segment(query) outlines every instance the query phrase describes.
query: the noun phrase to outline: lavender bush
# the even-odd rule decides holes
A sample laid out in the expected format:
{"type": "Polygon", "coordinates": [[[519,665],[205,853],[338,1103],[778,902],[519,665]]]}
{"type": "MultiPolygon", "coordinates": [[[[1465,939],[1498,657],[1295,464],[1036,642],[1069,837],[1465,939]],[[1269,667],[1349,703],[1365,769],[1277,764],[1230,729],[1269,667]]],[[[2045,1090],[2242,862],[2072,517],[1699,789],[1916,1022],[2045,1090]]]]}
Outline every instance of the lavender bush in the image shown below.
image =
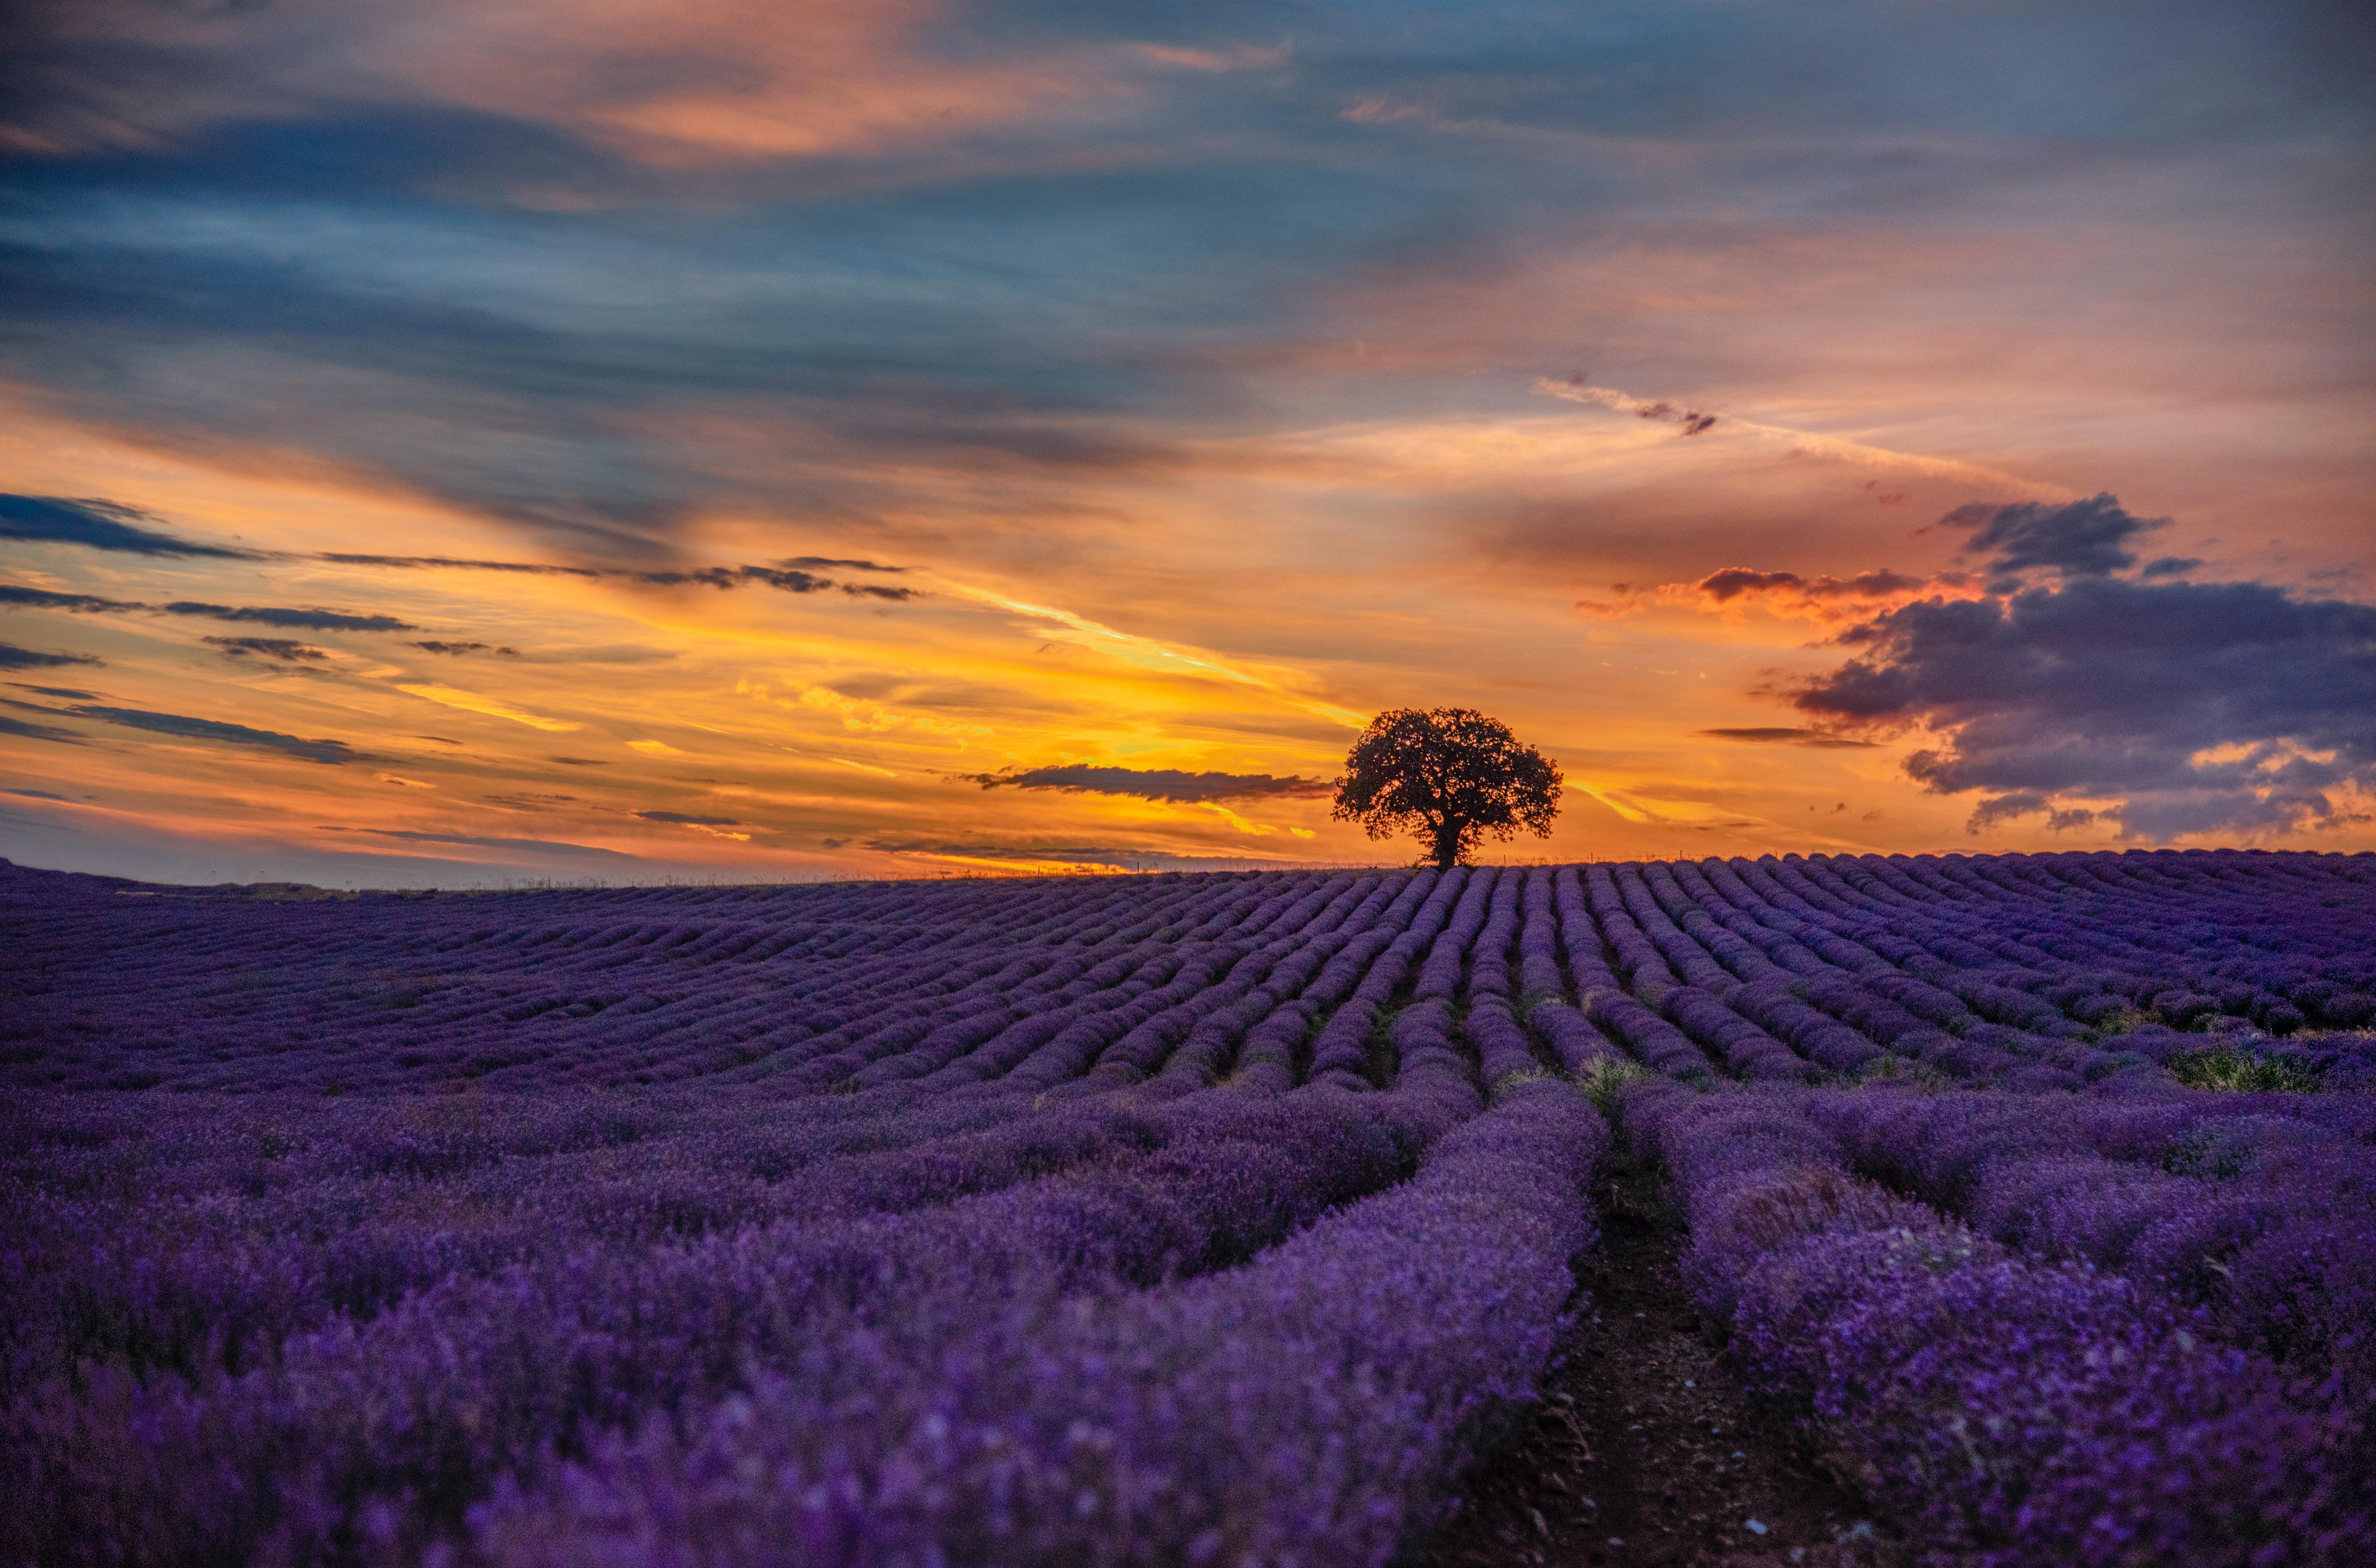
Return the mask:
{"type": "Polygon", "coordinates": [[[1581,1313],[1570,1268],[1594,1233],[1586,1184],[1607,1137],[1583,1081],[1667,1164],[1693,1229],[1685,1272],[1755,1386],[1815,1432],[1877,1504],[1940,1562],[2368,1562],[2376,1392],[2376,858],[2192,851],[2022,857],[1870,857],[938,884],[317,897],[148,885],[0,867],[0,1561],[77,1563],[1384,1562],[1413,1548],[1581,1313]]]}
{"type": "Polygon", "coordinates": [[[2307,1385],[2258,1354],[2216,1344],[2201,1318],[2138,1281],[2009,1250],[1933,1209],[1859,1179],[1806,1098],[1769,1091],[1693,1097],[1643,1085],[1623,1094],[1627,1130],[1669,1162],[1693,1231],[1685,1269],[1703,1302],[1732,1324],[1735,1353],[1754,1388],[1800,1411],[1844,1467],[1909,1524],[1927,1561],[1999,1565],[2188,1563],[2259,1565],[2360,1562],[2376,1540],[2363,1415],[2331,1384],[2307,1385]]]}

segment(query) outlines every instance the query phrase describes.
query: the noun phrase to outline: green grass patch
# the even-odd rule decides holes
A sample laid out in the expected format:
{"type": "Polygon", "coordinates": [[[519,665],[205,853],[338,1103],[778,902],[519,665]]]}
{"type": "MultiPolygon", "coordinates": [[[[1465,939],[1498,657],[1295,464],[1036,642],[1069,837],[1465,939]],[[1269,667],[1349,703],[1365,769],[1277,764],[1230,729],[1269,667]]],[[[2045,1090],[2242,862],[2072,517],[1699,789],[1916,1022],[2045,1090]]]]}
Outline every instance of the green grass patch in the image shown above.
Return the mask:
{"type": "Polygon", "coordinates": [[[1610,1115],[1615,1098],[1629,1085],[1652,1079],[1657,1076],[1649,1068],[1637,1063],[1603,1061],[1595,1064],[1580,1080],[1581,1087],[1595,1107],[1605,1116],[1610,1115]]]}
{"type": "Polygon", "coordinates": [[[2165,1066],[2179,1082],[2191,1087],[2225,1091],[2255,1092],[2313,1092],[2320,1087],[2316,1077],[2297,1068],[2228,1045],[2172,1057],[2165,1061],[2165,1066]]]}

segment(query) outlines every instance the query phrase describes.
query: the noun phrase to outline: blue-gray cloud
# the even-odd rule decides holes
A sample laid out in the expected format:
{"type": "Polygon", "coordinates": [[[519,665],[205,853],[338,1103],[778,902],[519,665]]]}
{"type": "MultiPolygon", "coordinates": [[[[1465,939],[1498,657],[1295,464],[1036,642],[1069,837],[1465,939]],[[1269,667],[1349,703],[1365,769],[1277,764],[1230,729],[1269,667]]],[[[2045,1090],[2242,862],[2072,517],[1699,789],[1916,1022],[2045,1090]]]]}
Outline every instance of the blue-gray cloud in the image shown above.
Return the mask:
{"type": "Polygon", "coordinates": [[[904,566],[882,564],[864,559],[848,559],[811,556],[802,556],[789,559],[779,564],[785,567],[846,569],[874,573],[899,574],[909,570],[904,566]]]}
{"type": "Polygon", "coordinates": [[[344,742],[328,739],[307,739],[230,722],[145,710],[84,704],[61,711],[78,717],[178,739],[201,740],[277,752],[308,761],[333,765],[365,759],[344,742]]]}
{"type": "Polygon", "coordinates": [[[130,601],[116,600],[90,595],[72,594],[0,584],[0,608],[42,608],[77,613],[129,612],[152,609],[149,605],[130,601]]]}
{"type": "Polygon", "coordinates": [[[0,607],[49,609],[76,613],[152,613],[319,631],[387,632],[418,630],[415,625],[388,615],[354,613],[324,609],[258,606],[241,607],[189,600],[155,604],[0,584],[0,607]]]}
{"type": "Polygon", "coordinates": [[[754,583],[799,595],[837,589],[847,595],[900,601],[921,597],[921,589],[844,583],[802,569],[813,565],[849,566],[873,572],[899,573],[907,568],[863,562],[840,562],[803,556],[773,567],[748,564],[670,570],[638,570],[439,557],[419,557],[325,552],[313,558],[335,564],[400,569],[448,569],[619,580],[662,587],[696,586],[728,589],[754,583]]]}
{"type": "MultiPolygon", "coordinates": [[[[443,288],[415,297],[372,281],[369,259],[335,250],[299,267],[120,243],[62,249],[0,244],[0,361],[70,415],[153,430],[169,442],[307,450],[477,514],[526,527],[576,554],[623,560],[667,558],[690,520],[724,505],[866,526],[884,502],[871,483],[835,477],[838,465],[798,465],[758,483],[714,468],[714,448],[671,438],[667,411],[728,401],[820,433],[847,450],[1015,470],[1117,469],[1146,461],[1154,445],[1099,425],[1099,410],[1143,398],[1157,374],[1082,339],[1089,321],[1028,318],[1066,314],[1018,289],[984,299],[948,285],[969,231],[998,225],[980,208],[931,236],[897,221],[837,242],[785,262],[849,279],[847,303],[820,315],[767,286],[754,296],[731,253],[762,233],[684,256],[695,274],[717,274],[710,304],[689,307],[671,336],[623,330],[614,313],[561,292],[534,314],[494,310],[443,288]],[[952,254],[901,283],[858,253],[921,243],[952,254]],[[172,394],[136,369],[172,364],[209,389],[203,397],[172,394]],[[291,394],[307,366],[343,387],[334,402],[291,394]]],[[[462,222],[425,210],[407,232],[442,232],[493,267],[527,235],[490,242],[477,216],[462,222]]],[[[583,262],[628,288],[645,262],[597,244],[583,262]]]]}
{"type": "MultiPolygon", "coordinates": [[[[818,575],[817,567],[890,575],[905,574],[907,567],[855,558],[794,557],[771,566],[752,564],[647,570],[466,558],[323,552],[305,557],[335,564],[405,570],[443,569],[618,580],[659,587],[698,586],[724,589],[755,584],[795,594],[833,592],[900,603],[921,596],[922,589],[847,582],[818,575]]],[[[134,523],[157,520],[144,509],[100,498],[73,499],[0,493],[0,539],[66,543],[105,551],[166,557],[198,557],[261,561],[291,558],[287,554],[200,545],[134,523]]],[[[54,607],[90,610],[123,607],[120,602],[73,595],[74,603],[58,602],[54,607]]],[[[179,605],[159,607],[171,613],[213,613],[216,607],[179,605]]]]}
{"type": "Polygon", "coordinates": [[[258,624],[286,628],[322,631],[393,632],[418,629],[410,624],[394,617],[377,614],[360,614],[319,609],[301,609],[282,607],[235,607],[196,601],[175,601],[152,607],[162,614],[208,618],[227,622],[258,624]]]}
{"type": "Polygon", "coordinates": [[[524,575],[560,576],[597,578],[606,575],[601,569],[581,566],[433,556],[411,556],[325,552],[313,557],[332,564],[400,569],[442,569],[486,571],[524,575]]]}
{"type": "Polygon", "coordinates": [[[1151,800],[1193,803],[1250,798],[1314,798],[1327,795],[1334,788],[1328,781],[1263,774],[1240,775],[1216,771],[1191,773],[1179,770],[1068,765],[965,776],[988,790],[1001,787],[1122,795],[1151,800]]]}
{"type": "MultiPolygon", "coordinates": [[[[1970,530],[1966,553],[1995,552],[1986,564],[1990,571],[2005,576],[2038,568],[2071,576],[2098,576],[2121,572],[2136,564],[2138,557],[2128,546],[2137,535],[2168,526],[2168,518],[2140,518],[2128,512],[2111,493],[2102,493],[2056,507],[2031,501],[1995,505],[1974,504],[1957,508],[1942,518],[1942,526],[1970,530]]],[[[2202,564],[2166,558],[2155,564],[2165,572],[2202,564]]]]}
{"type": "Polygon", "coordinates": [[[1876,742],[1803,727],[1732,727],[1705,729],[1696,732],[1701,736],[1750,743],[1784,744],[1823,749],[1872,748],[1876,742]]]}
{"type": "Polygon", "coordinates": [[[0,670],[25,670],[77,666],[96,666],[104,662],[95,657],[59,653],[46,653],[0,642],[0,670]]]}
{"type": "Polygon", "coordinates": [[[743,825],[737,820],[662,811],[646,811],[634,814],[639,819],[657,823],[702,826],[735,826],[743,825]]]}
{"type": "Polygon", "coordinates": [[[231,637],[209,636],[201,639],[207,644],[220,647],[226,658],[238,659],[259,657],[287,663],[316,662],[327,660],[327,651],[292,639],[247,636],[231,637]]]}
{"type": "Polygon", "coordinates": [[[431,653],[453,657],[463,657],[482,653],[513,658],[520,657],[517,649],[506,646],[498,646],[474,641],[451,641],[432,639],[416,641],[408,645],[431,653]]]}
{"type": "MultiPolygon", "coordinates": [[[[1782,7],[1641,0],[1561,9],[1527,3],[1429,8],[1268,0],[1188,8],[1038,0],[952,5],[931,29],[933,52],[983,64],[1120,58],[1117,44],[1271,53],[1257,69],[1150,69],[1087,121],[1061,110],[914,146],[703,169],[644,167],[574,125],[617,123],[602,112],[545,120],[458,107],[380,68],[383,6],[301,20],[246,6],[199,46],[157,22],[146,0],[53,0],[0,64],[0,113],[45,153],[0,166],[26,217],[0,250],[0,364],[53,407],[170,445],[302,451],[623,561],[664,561],[676,536],[723,504],[861,529],[898,509],[861,463],[787,461],[772,475],[671,430],[671,412],[731,407],[783,431],[814,430],[836,457],[885,453],[1010,476],[1162,469],[1195,447],[1161,431],[1230,426],[1272,406],[1243,373],[1314,329],[1314,303],[1387,275],[1473,277],[1576,233],[1706,221],[1713,236],[1777,208],[1790,224],[1884,209],[1932,212],[2128,156],[2202,168],[2236,146],[2363,146],[2368,98],[2345,65],[2368,24],[2320,0],[1964,9],[1850,0],[1782,7]]],[[[688,27],[668,48],[602,59],[600,93],[756,69],[728,28],[688,27]]],[[[2260,182],[2257,153],[2208,176],[2260,182]]]]}
{"type": "Polygon", "coordinates": [[[198,544],[137,525],[157,519],[140,508],[96,498],[71,498],[0,493],[0,538],[22,540],[69,543],[104,551],[155,556],[250,560],[263,558],[255,552],[198,544]]]}
{"type": "Polygon", "coordinates": [[[82,737],[64,728],[0,716],[0,733],[22,739],[39,740],[65,744],[85,744],[82,737]]]}
{"type": "Polygon", "coordinates": [[[1929,727],[1942,742],[1909,757],[1907,773],[1936,793],[1982,792],[1973,828],[2046,810],[2056,827],[2084,826],[2093,809],[2069,799],[2113,801],[2100,814],[2127,835],[2159,840],[2194,832],[2287,831],[2340,818],[2339,788],[2376,788],[2376,606],[2301,597],[2265,583],[2149,583],[2089,573],[2005,596],[1959,602],[1933,600],[1903,606],[1854,629],[1841,640],[1865,651],[1793,695],[1796,707],[1830,726],[1929,727]]]}

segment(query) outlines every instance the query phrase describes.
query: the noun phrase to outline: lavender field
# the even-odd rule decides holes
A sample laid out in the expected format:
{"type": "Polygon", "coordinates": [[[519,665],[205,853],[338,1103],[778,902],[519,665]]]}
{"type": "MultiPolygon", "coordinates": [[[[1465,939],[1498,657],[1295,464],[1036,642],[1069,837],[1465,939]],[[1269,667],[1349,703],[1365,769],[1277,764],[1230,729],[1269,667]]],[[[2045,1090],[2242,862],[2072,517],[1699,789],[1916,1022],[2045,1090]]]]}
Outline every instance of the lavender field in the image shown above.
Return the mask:
{"type": "MultiPolygon", "coordinates": [[[[1634,1331],[1581,1289],[1605,1229],[1596,1185],[1620,1160],[1648,1172],[1685,1226],[1679,1278],[1762,1425],[1741,1443],[1794,1445],[1870,1515],[1856,1543],[1775,1544],[1733,1519],[1670,1522],[1627,1540],[1594,1529],[1583,1499],[1506,1550],[1505,1561],[2335,1565],[2376,1562],[2376,856],[2166,851],[2037,856],[1798,858],[1556,867],[307,897],[1,871],[0,1563],[1372,1564],[1432,1562],[1557,1373],[1574,1387],[1626,1360],[1634,1331]]],[[[1649,1479],[1685,1455],[1644,1438],[1630,1459],[1649,1479]]]]}

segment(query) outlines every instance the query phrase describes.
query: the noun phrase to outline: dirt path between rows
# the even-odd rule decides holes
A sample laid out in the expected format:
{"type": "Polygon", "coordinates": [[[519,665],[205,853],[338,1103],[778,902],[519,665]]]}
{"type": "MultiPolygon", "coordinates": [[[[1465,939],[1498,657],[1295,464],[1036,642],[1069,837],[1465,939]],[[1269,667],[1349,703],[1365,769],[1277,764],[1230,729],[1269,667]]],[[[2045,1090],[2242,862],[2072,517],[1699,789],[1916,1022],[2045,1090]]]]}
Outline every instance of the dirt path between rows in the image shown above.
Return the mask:
{"type": "Polygon", "coordinates": [[[1545,1385],[1545,1401],[1500,1453],[1479,1467],[1453,1521],[1414,1561],[1414,1568],[1470,1568],[1477,1564],[1531,1564],[1563,1568],[1895,1568],[1904,1552],[1879,1534],[1857,1499],[1805,1459],[1782,1423],[1754,1409],[1721,1356],[1721,1336],[1705,1324],[1676,1270],[1682,1230],[1655,1164],[1621,1153],[1609,1159],[1595,1191],[1604,1239],[1579,1276],[1594,1303],[1545,1385]]]}

